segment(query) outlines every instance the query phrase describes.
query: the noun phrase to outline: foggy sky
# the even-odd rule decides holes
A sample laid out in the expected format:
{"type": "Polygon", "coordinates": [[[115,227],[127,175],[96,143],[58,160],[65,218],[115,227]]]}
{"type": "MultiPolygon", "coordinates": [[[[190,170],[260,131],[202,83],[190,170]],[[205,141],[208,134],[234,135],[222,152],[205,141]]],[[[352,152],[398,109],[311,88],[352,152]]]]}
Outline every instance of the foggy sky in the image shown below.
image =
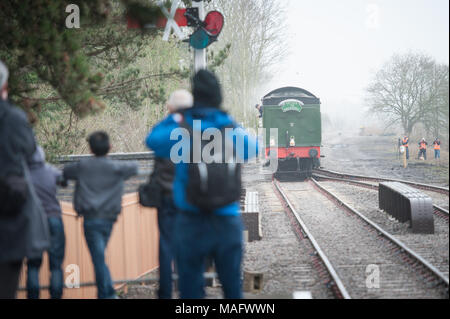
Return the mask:
{"type": "Polygon", "coordinates": [[[281,63],[274,68],[275,76],[267,87],[261,88],[262,94],[267,93],[271,90],[283,86],[297,86],[307,89],[321,98],[324,112],[331,114],[343,113],[348,115],[356,115],[363,118],[362,107],[364,103],[364,90],[370,81],[372,73],[380,68],[394,53],[421,52],[432,56],[439,62],[449,64],[449,0],[279,0],[287,3],[287,28],[282,45],[288,46],[290,53],[281,63]]]}

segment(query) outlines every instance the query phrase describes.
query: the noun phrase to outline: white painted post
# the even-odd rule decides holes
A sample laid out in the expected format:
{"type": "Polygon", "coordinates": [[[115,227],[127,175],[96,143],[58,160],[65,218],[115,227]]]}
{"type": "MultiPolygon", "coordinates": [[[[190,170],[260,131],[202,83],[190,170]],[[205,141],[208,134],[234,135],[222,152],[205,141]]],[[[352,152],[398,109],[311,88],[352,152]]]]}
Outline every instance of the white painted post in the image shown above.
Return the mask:
{"type": "Polygon", "coordinates": [[[312,294],[310,291],[295,291],[293,294],[293,299],[313,299],[312,294]]]}
{"type": "MultiPolygon", "coordinates": [[[[194,71],[196,74],[199,70],[207,68],[207,64],[206,49],[202,49],[200,50],[194,49],[194,71]]],[[[205,18],[206,14],[203,0],[201,1],[193,2],[193,7],[197,7],[199,10],[199,17],[202,22],[205,18]]]]}

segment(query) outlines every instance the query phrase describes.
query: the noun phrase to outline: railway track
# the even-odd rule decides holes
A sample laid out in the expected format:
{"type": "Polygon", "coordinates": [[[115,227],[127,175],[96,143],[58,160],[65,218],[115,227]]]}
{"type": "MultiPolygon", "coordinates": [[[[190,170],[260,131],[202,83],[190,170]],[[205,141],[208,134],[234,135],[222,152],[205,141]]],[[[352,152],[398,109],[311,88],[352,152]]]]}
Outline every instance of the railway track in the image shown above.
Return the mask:
{"type": "Polygon", "coordinates": [[[324,264],[330,266],[329,274],[333,273],[334,286],[343,287],[350,297],[355,298],[448,298],[448,278],[424,258],[388,233],[369,219],[348,205],[342,200],[326,189],[314,179],[307,183],[281,183],[274,181],[275,186],[282,196],[306,237],[314,242],[319,247],[322,260],[327,260],[324,264]],[[366,285],[368,265],[378,267],[380,271],[381,279],[379,288],[372,289],[366,285]],[[323,200],[323,194],[339,206],[323,200]],[[335,283],[341,281],[341,286],[335,283]]]}
{"type": "Polygon", "coordinates": [[[352,299],[333,266],[307,227],[281,187],[278,182],[274,179],[274,188],[281,201],[290,214],[289,218],[294,229],[300,240],[308,240],[311,246],[311,255],[313,259],[312,263],[317,270],[323,283],[333,294],[337,299],[352,299]]]}
{"type": "MultiPolygon", "coordinates": [[[[313,177],[320,180],[327,180],[339,182],[346,183],[365,188],[374,190],[378,190],[380,188],[377,184],[360,181],[349,178],[344,177],[344,178],[331,177],[326,175],[318,174],[313,174],[313,177]]],[[[433,204],[434,212],[435,215],[444,220],[448,223],[449,221],[449,211],[445,209],[440,206],[433,204]]],[[[443,192],[439,192],[437,193],[441,193],[443,192]]],[[[431,189],[426,189],[429,190],[431,189]]]]}
{"type": "Polygon", "coordinates": [[[437,205],[433,205],[434,209],[434,214],[444,219],[448,222],[449,220],[449,211],[437,205]]]}
{"type": "Polygon", "coordinates": [[[383,182],[400,182],[414,187],[419,189],[431,191],[447,195],[449,195],[449,188],[432,185],[425,184],[402,180],[368,176],[350,174],[337,172],[329,170],[321,169],[316,169],[313,171],[323,176],[339,178],[350,180],[362,181],[383,182]]]}
{"type": "Polygon", "coordinates": [[[349,204],[365,216],[370,219],[387,232],[394,236],[418,253],[446,276],[448,277],[449,271],[449,249],[448,245],[449,237],[449,226],[448,215],[445,215],[446,210],[436,205],[434,208],[435,217],[434,222],[435,234],[423,235],[412,234],[409,223],[402,223],[396,220],[379,209],[377,186],[363,182],[350,182],[333,179],[325,178],[322,184],[349,204]],[[354,189],[354,185],[361,188],[360,190],[354,189]]]}

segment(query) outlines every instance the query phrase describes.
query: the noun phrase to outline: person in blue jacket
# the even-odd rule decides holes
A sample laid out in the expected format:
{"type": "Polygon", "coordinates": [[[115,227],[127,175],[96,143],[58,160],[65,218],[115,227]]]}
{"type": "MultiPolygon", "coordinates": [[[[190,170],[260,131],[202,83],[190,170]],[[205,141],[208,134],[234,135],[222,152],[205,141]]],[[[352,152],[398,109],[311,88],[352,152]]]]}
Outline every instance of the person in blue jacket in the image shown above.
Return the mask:
{"type": "Polygon", "coordinates": [[[235,202],[215,210],[211,214],[207,214],[188,202],[186,194],[186,187],[189,178],[186,161],[175,161],[173,147],[181,142],[185,148],[189,148],[191,141],[178,136],[178,140],[173,138],[182,121],[193,127],[194,133],[197,128],[193,121],[201,119],[201,131],[211,128],[219,129],[231,126],[235,127],[233,144],[236,154],[243,161],[257,156],[258,150],[257,140],[236,124],[232,117],[220,109],[222,102],[222,94],[220,85],[215,75],[207,70],[201,70],[193,77],[193,85],[194,107],[181,113],[173,114],[155,126],[146,139],[147,146],[154,151],[157,157],[170,158],[176,165],[173,192],[175,204],[181,213],[177,215],[175,223],[175,252],[178,269],[180,297],[184,299],[195,299],[204,298],[204,273],[206,260],[210,255],[215,263],[217,272],[224,291],[224,297],[230,299],[237,299],[242,298],[241,278],[241,265],[243,254],[243,227],[240,212],[239,202],[235,202]]]}

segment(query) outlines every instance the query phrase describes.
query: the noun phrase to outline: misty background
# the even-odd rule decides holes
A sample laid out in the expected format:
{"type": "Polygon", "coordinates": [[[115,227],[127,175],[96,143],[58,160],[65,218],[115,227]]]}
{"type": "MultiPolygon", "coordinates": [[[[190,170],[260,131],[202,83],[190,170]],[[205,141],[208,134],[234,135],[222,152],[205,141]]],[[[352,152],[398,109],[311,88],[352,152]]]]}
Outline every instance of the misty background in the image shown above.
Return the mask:
{"type": "Polygon", "coordinates": [[[440,63],[449,64],[449,2],[445,0],[397,0],[393,1],[383,0],[346,0],[342,1],[326,0],[310,1],[278,0],[286,3],[286,29],[279,45],[288,49],[288,55],[273,67],[273,79],[258,90],[261,97],[273,89],[284,86],[299,86],[310,91],[322,100],[322,113],[336,123],[356,129],[362,126],[377,126],[381,124],[377,118],[367,114],[368,105],[365,101],[366,89],[375,73],[395,54],[404,54],[410,52],[422,53],[430,56],[440,63]]]}
{"type": "MultiPolygon", "coordinates": [[[[221,80],[224,94],[223,108],[246,128],[258,128],[258,113],[254,107],[267,92],[284,86],[299,86],[321,98],[324,133],[375,127],[374,134],[412,132],[412,138],[440,136],[444,138],[444,146],[448,146],[448,118],[449,4],[447,0],[342,0],[206,0],[207,11],[218,10],[225,16],[225,26],[218,40],[208,47],[208,69],[215,72],[221,80]],[[421,78],[419,103],[410,103],[408,114],[414,114],[406,120],[391,112],[398,101],[387,103],[379,89],[367,90],[394,55],[407,59],[405,63],[391,63],[393,77],[421,78]],[[383,128],[389,120],[395,120],[397,126],[383,132],[383,128]],[[386,116],[382,122],[374,113],[386,116]]],[[[64,23],[67,16],[65,0],[37,5],[40,13],[32,17],[40,23],[29,23],[33,2],[7,2],[0,12],[0,59],[6,62],[10,71],[9,98],[28,113],[39,142],[44,148],[50,160],[69,154],[87,153],[86,135],[100,128],[110,133],[114,152],[141,152],[146,150],[143,140],[153,126],[166,116],[166,102],[171,92],[179,88],[190,89],[193,70],[193,50],[173,34],[167,42],[162,40],[164,28],[144,30],[129,29],[125,17],[131,0],[92,0],[82,4],[80,29],[68,29],[61,32],[51,26],[64,23]]],[[[391,90],[407,87],[415,94],[417,87],[412,81],[404,81],[391,90]]],[[[155,13],[156,0],[141,0],[143,8],[155,13]]],[[[151,24],[153,17],[151,13],[145,17],[143,25],[151,24]]],[[[186,35],[192,34],[193,28],[183,28],[186,35]]],[[[192,5],[189,0],[182,0],[184,7],[192,5]]]]}

